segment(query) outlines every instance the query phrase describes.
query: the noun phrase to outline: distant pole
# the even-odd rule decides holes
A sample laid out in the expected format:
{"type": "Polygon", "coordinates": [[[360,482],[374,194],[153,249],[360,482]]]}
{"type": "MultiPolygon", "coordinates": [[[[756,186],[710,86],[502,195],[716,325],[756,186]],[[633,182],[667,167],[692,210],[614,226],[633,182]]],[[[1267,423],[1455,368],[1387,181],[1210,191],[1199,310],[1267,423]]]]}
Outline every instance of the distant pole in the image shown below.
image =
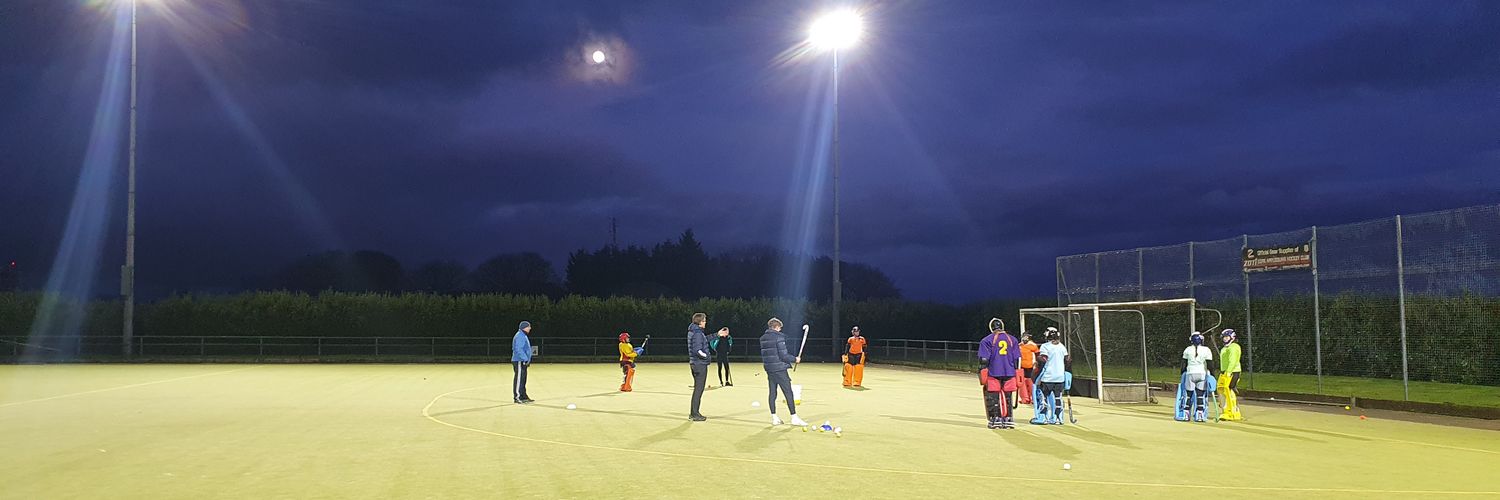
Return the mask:
{"type": "Polygon", "coordinates": [[[1315,361],[1317,380],[1317,394],[1323,394],[1323,379],[1321,342],[1320,280],[1318,266],[1318,249],[1317,226],[1312,226],[1311,243],[1311,267],[1313,280],[1313,294],[1315,337],[1315,361]]]}
{"type": "Polygon", "coordinates": [[[614,248],[618,248],[618,222],[617,218],[611,217],[610,220],[611,226],[610,230],[611,238],[611,246],[614,248]]]}
{"type": "Polygon", "coordinates": [[[129,128],[127,198],[127,207],[125,263],[122,270],[122,294],[124,299],[123,314],[123,331],[122,354],[127,358],[131,357],[134,332],[133,324],[135,303],[135,283],[136,191],[137,124],[137,8],[138,0],[131,0],[130,106],[129,113],[129,128]]]}
{"type": "Polygon", "coordinates": [[[840,131],[839,108],[839,76],[840,68],[837,48],[833,52],[833,116],[832,141],[833,185],[833,214],[834,229],[832,293],[832,318],[831,351],[836,358],[839,353],[838,338],[841,333],[840,316],[840,307],[842,292],[840,269],[841,263],[840,232],[840,200],[839,193],[840,162],[839,139],[840,131]]]}
{"type": "Polygon", "coordinates": [[[1398,300],[1400,323],[1402,363],[1403,400],[1410,402],[1409,375],[1407,337],[1407,327],[1404,272],[1404,253],[1402,219],[1401,215],[1395,215],[1396,235],[1398,291],[1398,300]]]}

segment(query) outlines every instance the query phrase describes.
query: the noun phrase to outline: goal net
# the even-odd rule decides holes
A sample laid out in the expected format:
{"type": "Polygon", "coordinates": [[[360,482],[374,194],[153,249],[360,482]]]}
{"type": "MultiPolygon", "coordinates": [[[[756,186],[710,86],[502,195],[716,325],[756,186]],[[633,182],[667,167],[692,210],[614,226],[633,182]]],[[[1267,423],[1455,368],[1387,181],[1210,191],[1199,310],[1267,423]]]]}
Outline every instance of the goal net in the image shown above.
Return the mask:
{"type": "Polygon", "coordinates": [[[1171,352],[1180,355],[1196,322],[1199,311],[1195,299],[1178,299],[1068,305],[1057,307],[1021,309],[1020,314],[1021,331],[1029,333],[1036,342],[1045,342],[1045,332],[1049,326],[1058,329],[1073,361],[1074,394],[1096,398],[1105,403],[1153,403],[1151,383],[1175,383],[1180,359],[1172,359],[1171,352]]]}

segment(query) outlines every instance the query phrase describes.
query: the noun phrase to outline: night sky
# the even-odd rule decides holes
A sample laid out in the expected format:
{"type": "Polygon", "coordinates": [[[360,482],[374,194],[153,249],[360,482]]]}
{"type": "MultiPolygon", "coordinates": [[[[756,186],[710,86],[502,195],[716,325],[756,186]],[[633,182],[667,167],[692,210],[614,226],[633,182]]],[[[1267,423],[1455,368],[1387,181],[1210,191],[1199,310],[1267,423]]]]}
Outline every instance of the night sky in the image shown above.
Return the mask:
{"type": "MultiPolygon", "coordinates": [[[[766,246],[825,254],[831,252],[830,188],[821,156],[831,59],[798,50],[810,20],[825,7],[809,1],[155,0],[141,8],[139,278],[143,294],[232,289],[301,255],[331,249],[379,249],[412,267],[440,257],[473,265],[496,253],[536,250],[563,270],[569,251],[609,243],[609,218],[618,218],[621,243],[652,245],[692,227],[711,253],[766,246]],[[594,49],[608,52],[604,66],[585,60],[594,49]]],[[[1213,239],[1500,201],[1500,2],[1002,2],[986,1],[866,2],[867,42],[842,56],[843,257],[881,267],[910,298],[959,303],[988,297],[1051,296],[1056,255],[1213,239]]],[[[124,88],[108,85],[118,6],[98,0],[6,0],[0,3],[0,258],[20,260],[29,286],[41,287],[75,207],[95,210],[107,225],[74,237],[98,252],[95,291],[115,290],[124,250],[124,129],[103,136],[103,154],[87,155],[98,112],[124,88]]]]}

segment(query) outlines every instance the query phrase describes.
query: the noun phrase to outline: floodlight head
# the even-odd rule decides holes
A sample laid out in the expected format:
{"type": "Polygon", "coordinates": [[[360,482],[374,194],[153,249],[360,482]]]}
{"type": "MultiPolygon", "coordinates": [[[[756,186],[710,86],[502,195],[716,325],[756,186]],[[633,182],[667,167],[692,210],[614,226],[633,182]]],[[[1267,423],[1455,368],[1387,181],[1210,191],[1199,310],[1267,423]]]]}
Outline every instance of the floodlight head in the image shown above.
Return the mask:
{"type": "Polygon", "coordinates": [[[863,33],[863,21],[859,13],[851,9],[842,9],[825,14],[814,21],[809,31],[809,42],[816,48],[826,50],[837,50],[850,48],[858,43],[863,33]]]}
{"type": "Polygon", "coordinates": [[[596,64],[602,64],[606,59],[606,55],[603,51],[599,50],[592,51],[591,57],[592,61],[596,64]]]}

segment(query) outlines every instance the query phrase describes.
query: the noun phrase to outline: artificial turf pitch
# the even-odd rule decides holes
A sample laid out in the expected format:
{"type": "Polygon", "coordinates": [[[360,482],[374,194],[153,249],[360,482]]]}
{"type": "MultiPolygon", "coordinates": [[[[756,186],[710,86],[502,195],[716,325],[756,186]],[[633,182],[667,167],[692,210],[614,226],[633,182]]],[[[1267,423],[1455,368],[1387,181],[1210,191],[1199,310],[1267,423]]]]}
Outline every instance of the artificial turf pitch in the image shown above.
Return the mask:
{"type": "Polygon", "coordinates": [[[641,364],[633,393],[620,393],[617,365],[533,364],[529,391],[537,404],[511,405],[509,365],[0,365],[0,498],[821,498],[1245,498],[1500,497],[1500,431],[1408,421],[1277,405],[1245,405],[1246,422],[1193,424],[1172,421],[1168,406],[1106,406],[1074,397],[1079,425],[986,430],[976,377],[959,373],[870,366],[863,390],[843,389],[838,365],[803,365],[792,379],[805,390],[799,412],[810,423],[829,421],[843,428],[843,437],[768,424],[766,379],[756,364],[736,364],[735,387],[713,388],[704,395],[703,424],[686,420],[691,378],[684,364],[641,364]]]}

